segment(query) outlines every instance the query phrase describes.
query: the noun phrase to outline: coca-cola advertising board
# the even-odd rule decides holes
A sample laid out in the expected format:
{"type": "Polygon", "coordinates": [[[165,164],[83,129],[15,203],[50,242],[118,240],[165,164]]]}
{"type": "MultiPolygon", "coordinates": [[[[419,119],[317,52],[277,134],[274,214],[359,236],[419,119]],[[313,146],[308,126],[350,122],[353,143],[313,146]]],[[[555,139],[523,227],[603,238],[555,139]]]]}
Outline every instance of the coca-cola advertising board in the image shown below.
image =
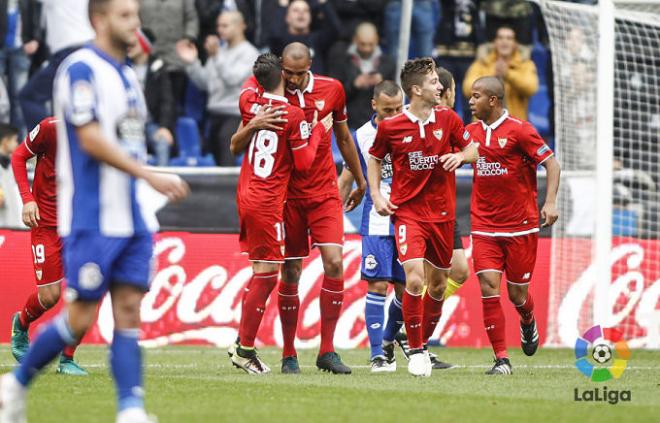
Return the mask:
{"type": "MultiPolygon", "coordinates": [[[[243,290],[252,273],[248,259],[239,253],[237,235],[164,232],[155,237],[156,268],[150,291],[146,294],[141,307],[143,345],[148,347],[184,343],[209,344],[224,348],[236,339],[241,313],[240,302],[243,290]]],[[[35,288],[29,232],[0,230],[0,322],[6,329],[0,328],[0,342],[8,343],[11,315],[22,307],[27,297],[35,288]]],[[[483,326],[481,299],[477,280],[472,274],[461,290],[445,302],[442,318],[435,333],[447,346],[484,347],[489,345],[483,326]]],[[[344,247],[345,289],[344,305],[337,327],[334,344],[339,348],[351,348],[367,345],[364,312],[366,283],[360,280],[361,244],[359,236],[348,236],[344,247]]],[[[318,251],[314,250],[305,261],[299,290],[301,303],[297,341],[299,348],[317,348],[320,342],[319,295],[324,272],[318,251]]],[[[547,325],[551,239],[540,238],[537,264],[530,289],[535,299],[537,322],[544,342],[547,325]]],[[[273,295],[268,305],[257,339],[258,345],[281,345],[282,339],[278,314],[273,295]]],[[[97,323],[84,339],[85,343],[106,343],[112,338],[113,326],[109,297],[101,304],[97,323]]],[[[513,347],[519,345],[518,315],[506,297],[504,283],[502,301],[507,319],[507,344],[513,347]]],[[[468,260],[471,266],[470,238],[464,238],[468,260]]],[[[36,323],[30,331],[39,330],[36,323]]],[[[50,311],[47,316],[52,316],[55,311],[50,311]]]]}

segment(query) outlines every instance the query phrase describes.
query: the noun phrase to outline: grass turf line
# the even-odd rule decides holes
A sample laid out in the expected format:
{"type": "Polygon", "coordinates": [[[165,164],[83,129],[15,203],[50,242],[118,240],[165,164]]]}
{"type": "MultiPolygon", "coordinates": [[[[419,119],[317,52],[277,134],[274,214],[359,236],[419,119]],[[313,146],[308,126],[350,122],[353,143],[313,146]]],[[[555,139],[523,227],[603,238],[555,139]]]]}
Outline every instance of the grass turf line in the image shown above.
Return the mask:
{"type": "MultiPolygon", "coordinates": [[[[369,374],[368,350],[339,351],[344,361],[353,367],[353,376],[337,376],[319,372],[314,367],[315,351],[300,351],[301,375],[279,375],[279,349],[264,349],[259,352],[273,370],[273,374],[261,377],[248,375],[232,367],[224,349],[179,346],[145,350],[147,405],[148,411],[157,415],[161,422],[359,422],[466,421],[566,421],[595,422],[658,421],[660,417],[660,353],[651,351],[635,351],[621,379],[599,384],[590,382],[574,368],[574,352],[569,349],[541,349],[536,356],[529,358],[511,349],[514,374],[508,377],[488,377],[482,373],[491,365],[491,351],[486,349],[433,349],[442,359],[462,366],[454,369],[434,372],[430,379],[417,379],[407,374],[407,363],[397,351],[398,369],[395,374],[369,374]],[[587,390],[604,386],[610,390],[631,390],[633,401],[619,404],[574,402],[574,389],[587,390]]],[[[86,378],[55,375],[53,365],[38,378],[29,395],[29,419],[33,422],[113,422],[115,409],[114,388],[107,363],[107,348],[83,345],[76,356],[91,374],[86,378]]],[[[14,364],[8,346],[0,346],[0,372],[7,372],[14,364]]]]}

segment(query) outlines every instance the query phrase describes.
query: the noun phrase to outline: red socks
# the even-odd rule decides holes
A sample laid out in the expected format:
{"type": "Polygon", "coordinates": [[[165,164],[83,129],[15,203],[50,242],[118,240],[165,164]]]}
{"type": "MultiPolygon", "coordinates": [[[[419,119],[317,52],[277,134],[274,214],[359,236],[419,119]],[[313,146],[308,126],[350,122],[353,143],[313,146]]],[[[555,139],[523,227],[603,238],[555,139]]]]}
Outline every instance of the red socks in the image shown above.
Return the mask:
{"type": "Polygon", "coordinates": [[[27,329],[30,323],[40,317],[47,309],[41,305],[38,296],[38,292],[35,292],[29,296],[26,302],[24,307],[21,311],[19,317],[20,323],[23,328],[27,329]]]}
{"type": "Polygon", "coordinates": [[[423,310],[422,327],[423,339],[422,337],[423,344],[426,344],[433,333],[442,314],[442,308],[444,301],[444,296],[439,300],[432,297],[427,290],[427,292],[423,299],[423,310]]]}
{"type": "Polygon", "coordinates": [[[420,349],[423,345],[423,340],[422,323],[424,311],[423,310],[424,306],[421,294],[417,295],[411,294],[408,290],[404,290],[402,301],[402,310],[410,349],[420,349]]]}
{"type": "Polygon", "coordinates": [[[297,354],[294,346],[298,319],[298,315],[300,304],[300,300],[298,294],[298,284],[287,284],[282,281],[279,285],[278,294],[278,307],[280,316],[283,338],[283,357],[297,356],[297,354]]]}
{"type": "Polygon", "coordinates": [[[75,352],[77,348],[78,344],[71,346],[68,345],[63,349],[62,354],[64,357],[69,359],[73,359],[75,352]]]}
{"type": "Polygon", "coordinates": [[[516,310],[519,314],[521,318],[522,323],[526,324],[530,324],[534,318],[533,309],[534,311],[534,304],[533,299],[529,291],[527,294],[527,298],[523,304],[515,306],[516,310]]]}
{"type": "Polygon", "coordinates": [[[240,342],[241,346],[249,348],[254,347],[255,338],[264,314],[267,300],[277,283],[278,276],[278,272],[270,273],[257,273],[252,276],[249,291],[245,292],[243,300],[243,306],[239,331],[240,342]]]}
{"type": "Polygon", "coordinates": [[[503,358],[508,357],[505,339],[505,317],[500,302],[500,295],[492,297],[484,298],[482,296],[483,314],[484,324],[486,332],[494,351],[496,358],[503,358]]]}
{"type": "Polygon", "coordinates": [[[342,279],[335,279],[325,276],[322,285],[320,296],[321,337],[321,343],[319,355],[334,351],[334,347],[333,342],[336,325],[342,308],[344,293],[343,294],[344,282],[342,279]]]}

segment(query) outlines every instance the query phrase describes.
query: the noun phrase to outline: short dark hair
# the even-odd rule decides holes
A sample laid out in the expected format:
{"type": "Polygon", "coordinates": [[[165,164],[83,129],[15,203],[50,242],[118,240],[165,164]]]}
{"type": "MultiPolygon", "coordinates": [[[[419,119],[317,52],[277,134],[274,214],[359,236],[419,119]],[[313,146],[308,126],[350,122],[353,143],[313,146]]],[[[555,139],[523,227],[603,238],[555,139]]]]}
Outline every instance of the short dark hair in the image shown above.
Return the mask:
{"type": "Polygon", "coordinates": [[[89,0],[88,7],[88,15],[90,23],[91,25],[92,21],[92,16],[95,14],[100,14],[105,13],[108,6],[113,0],[89,0]]]}
{"type": "Polygon", "coordinates": [[[267,91],[271,91],[278,87],[281,80],[282,65],[279,58],[274,53],[264,53],[257,58],[253,66],[253,73],[259,84],[267,91]]]}
{"type": "Polygon", "coordinates": [[[411,89],[413,85],[417,85],[421,86],[424,80],[424,77],[435,70],[435,63],[431,57],[422,57],[409,60],[405,63],[401,71],[400,76],[402,88],[405,93],[408,97],[411,97],[411,89]]]}
{"type": "Polygon", "coordinates": [[[5,123],[0,123],[0,142],[4,141],[7,138],[18,135],[18,129],[15,127],[9,124],[5,123]]]}
{"type": "Polygon", "coordinates": [[[516,31],[512,26],[507,24],[503,24],[503,25],[498,26],[495,31],[493,37],[493,39],[497,38],[498,32],[502,29],[506,29],[512,31],[514,36],[514,40],[517,40],[517,36],[516,31]]]}
{"type": "Polygon", "coordinates": [[[374,87],[373,98],[376,99],[381,95],[379,94],[384,94],[390,97],[394,97],[401,93],[401,89],[394,81],[388,80],[383,80],[374,87]]]}
{"type": "Polygon", "coordinates": [[[442,84],[443,88],[443,95],[446,90],[451,89],[452,82],[453,80],[453,75],[445,68],[437,65],[436,70],[437,75],[438,73],[439,82],[442,84]]]}

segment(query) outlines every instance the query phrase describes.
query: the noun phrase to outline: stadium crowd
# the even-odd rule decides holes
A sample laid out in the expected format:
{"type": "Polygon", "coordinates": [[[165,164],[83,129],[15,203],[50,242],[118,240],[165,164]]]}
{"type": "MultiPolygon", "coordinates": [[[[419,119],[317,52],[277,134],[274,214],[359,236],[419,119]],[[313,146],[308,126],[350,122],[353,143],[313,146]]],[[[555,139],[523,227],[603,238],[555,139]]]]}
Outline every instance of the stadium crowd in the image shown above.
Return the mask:
{"type": "MultiPolygon", "coordinates": [[[[152,164],[163,165],[173,164],[234,166],[240,161],[229,153],[230,138],[239,123],[238,97],[241,85],[251,75],[251,67],[258,53],[268,51],[280,55],[284,46],[296,40],[308,45],[313,53],[312,71],[337,78],[343,83],[348,99],[349,128],[354,129],[371,114],[370,97],[374,86],[385,79],[395,79],[401,0],[143,0],[141,4],[141,42],[130,54],[147,97],[150,120],[147,131],[152,164]]],[[[507,104],[513,116],[530,120],[552,145],[551,110],[551,75],[547,38],[537,5],[524,0],[460,1],[414,0],[412,23],[410,57],[431,56],[454,75],[458,87],[469,87],[476,78],[486,75],[503,76],[507,86],[507,104]]],[[[92,39],[93,33],[85,14],[62,14],[68,0],[0,1],[0,39],[4,42],[0,54],[0,121],[18,128],[20,139],[42,119],[50,114],[48,107],[56,68],[69,53],[92,39]]],[[[457,99],[456,109],[467,124],[471,119],[466,94],[457,99]]]]}

